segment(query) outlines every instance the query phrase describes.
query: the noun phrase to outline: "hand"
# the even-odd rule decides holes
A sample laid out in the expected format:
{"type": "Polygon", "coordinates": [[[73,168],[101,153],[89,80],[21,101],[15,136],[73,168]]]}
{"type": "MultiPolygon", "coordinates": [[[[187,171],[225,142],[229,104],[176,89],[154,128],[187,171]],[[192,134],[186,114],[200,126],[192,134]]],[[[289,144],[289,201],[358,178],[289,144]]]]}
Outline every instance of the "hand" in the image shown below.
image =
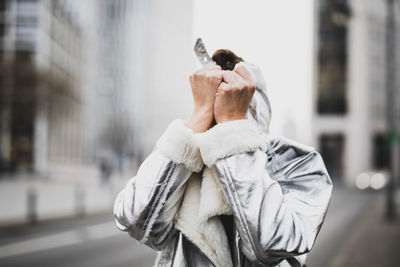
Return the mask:
{"type": "Polygon", "coordinates": [[[251,76],[244,66],[239,65],[234,71],[223,71],[223,82],[218,86],[214,107],[214,116],[217,123],[220,123],[233,120],[244,119],[246,118],[246,114],[256,87],[251,78],[251,76]]]}
{"type": "Polygon", "coordinates": [[[193,98],[194,102],[194,107],[193,111],[191,115],[185,124],[192,129],[195,133],[207,131],[211,126],[213,122],[214,118],[213,112],[216,94],[217,89],[222,81],[222,72],[220,66],[214,66],[199,70],[194,73],[189,77],[192,89],[193,98]]]}

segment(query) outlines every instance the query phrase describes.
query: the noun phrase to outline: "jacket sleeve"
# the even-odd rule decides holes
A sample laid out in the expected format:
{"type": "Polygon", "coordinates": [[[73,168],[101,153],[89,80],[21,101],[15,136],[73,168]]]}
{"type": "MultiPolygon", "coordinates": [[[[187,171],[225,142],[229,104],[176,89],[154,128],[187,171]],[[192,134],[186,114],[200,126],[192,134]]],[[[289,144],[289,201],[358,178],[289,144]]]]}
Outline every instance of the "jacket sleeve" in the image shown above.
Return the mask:
{"type": "Polygon", "coordinates": [[[161,250],[175,234],[176,230],[174,229],[173,220],[176,213],[179,208],[181,200],[185,187],[185,183],[193,172],[198,172],[202,169],[203,165],[198,147],[194,141],[194,134],[191,129],[185,126],[183,120],[177,119],[171,123],[157,142],[155,147],[151,154],[146,158],[140,166],[136,175],[128,181],[126,185],[118,195],[115,201],[114,208],[114,212],[115,224],[120,230],[128,232],[132,237],[145,244],[157,250],[161,250]]]}
{"type": "Polygon", "coordinates": [[[275,265],[283,260],[292,258],[310,251],[313,245],[324,219],[331,195],[332,184],[321,157],[314,149],[282,138],[272,138],[265,134],[261,134],[255,124],[247,120],[237,120],[219,124],[209,130],[201,137],[200,150],[204,163],[209,167],[216,168],[218,178],[225,196],[232,209],[234,220],[240,236],[240,246],[244,254],[249,260],[261,264],[275,265]]]}

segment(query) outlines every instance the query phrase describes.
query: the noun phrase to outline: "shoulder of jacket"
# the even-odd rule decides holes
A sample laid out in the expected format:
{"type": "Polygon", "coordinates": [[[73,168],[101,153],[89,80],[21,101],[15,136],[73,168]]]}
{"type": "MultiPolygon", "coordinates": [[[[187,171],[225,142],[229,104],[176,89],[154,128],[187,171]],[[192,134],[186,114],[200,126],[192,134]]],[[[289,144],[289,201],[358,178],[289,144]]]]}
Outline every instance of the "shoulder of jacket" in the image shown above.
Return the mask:
{"type": "Polygon", "coordinates": [[[284,149],[293,148],[297,150],[301,150],[305,152],[316,152],[316,149],[312,146],[307,145],[286,137],[278,135],[267,134],[265,137],[266,143],[268,148],[266,152],[269,153],[274,153],[280,150],[284,149]]]}

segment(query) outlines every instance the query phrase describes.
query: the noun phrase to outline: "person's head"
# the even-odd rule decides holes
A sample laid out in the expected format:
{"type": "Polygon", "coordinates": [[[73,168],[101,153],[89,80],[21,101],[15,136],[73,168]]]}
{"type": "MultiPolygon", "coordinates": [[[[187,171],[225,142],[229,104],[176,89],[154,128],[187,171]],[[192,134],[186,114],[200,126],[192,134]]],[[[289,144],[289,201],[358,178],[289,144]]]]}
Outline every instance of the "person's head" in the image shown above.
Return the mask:
{"type": "Polygon", "coordinates": [[[266,85],[262,74],[260,69],[256,66],[250,63],[246,62],[240,57],[230,50],[226,49],[217,49],[213,54],[212,59],[220,66],[222,70],[227,70],[231,71],[234,70],[237,64],[241,64],[245,65],[247,69],[251,74],[256,85],[256,90],[254,94],[247,113],[247,118],[256,122],[262,131],[267,132],[269,131],[269,125],[271,118],[271,108],[267,93],[266,85]]]}
{"type": "Polygon", "coordinates": [[[212,58],[216,63],[216,64],[220,66],[222,70],[230,70],[232,71],[235,67],[236,64],[240,62],[244,62],[244,60],[231,51],[227,49],[220,49],[215,51],[212,57],[212,58]]]}

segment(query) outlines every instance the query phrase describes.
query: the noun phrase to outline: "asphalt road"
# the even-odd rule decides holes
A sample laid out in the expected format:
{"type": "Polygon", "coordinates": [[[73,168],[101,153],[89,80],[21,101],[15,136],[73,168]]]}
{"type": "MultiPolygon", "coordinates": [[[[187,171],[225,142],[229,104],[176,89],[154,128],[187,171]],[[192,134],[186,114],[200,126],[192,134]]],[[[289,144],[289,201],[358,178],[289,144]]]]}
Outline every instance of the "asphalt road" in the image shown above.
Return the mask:
{"type": "MultiPolygon", "coordinates": [[[[112,219],[109,214],[96,216],[90,218],[62,220],[45,223],[36,226],[16,227],[0,230],[0,266],[5,267],[40,266],[81,267],[101,267],[105,266],[122,267],[141,267],[152,266],[155,258],[155,252],[148,248],[139,244],[125,233],[119,232],[112,223],[112,219]]],[[[376,201],[378,195],[337,188],[333,195],[326,221],[319,235],[312,252],[309,256],[308,267],[315,267],[326,266],[336,255],[344,241],[351,233],[354,226],[362,220],[362,216],[368,208],[372,201],[376,201]]]]}
{"type": "Polygon", "coordinates": [[[362,223],[363,217],[367,212],[373,202],[379,200],[381,192],[361,192],[353,190],[337,188],[335,187],[333,193],[324,224],[319,234],[312,250],[308,256],[307,263],[307,267],[322,267],[327,266],[337,255],[344,244],[343,244],[353,232],[355,227],[360,223],[362,223]]]}
{"type": "Polygon", "coordinates": [[[0,234],[0,266],[5,267],[39,266],[60,267],[103,267],[107,266],[120,267],[139,267],[152,266],[156,255],[154,251],[140,244],[134,239],[130,237],[125,233],[119,231],[112,222],[112,218],[108,215],[100,215],[93,218],[78,219],[72,220],[62,220],[29,227],[4,229],[0,234]]]}

